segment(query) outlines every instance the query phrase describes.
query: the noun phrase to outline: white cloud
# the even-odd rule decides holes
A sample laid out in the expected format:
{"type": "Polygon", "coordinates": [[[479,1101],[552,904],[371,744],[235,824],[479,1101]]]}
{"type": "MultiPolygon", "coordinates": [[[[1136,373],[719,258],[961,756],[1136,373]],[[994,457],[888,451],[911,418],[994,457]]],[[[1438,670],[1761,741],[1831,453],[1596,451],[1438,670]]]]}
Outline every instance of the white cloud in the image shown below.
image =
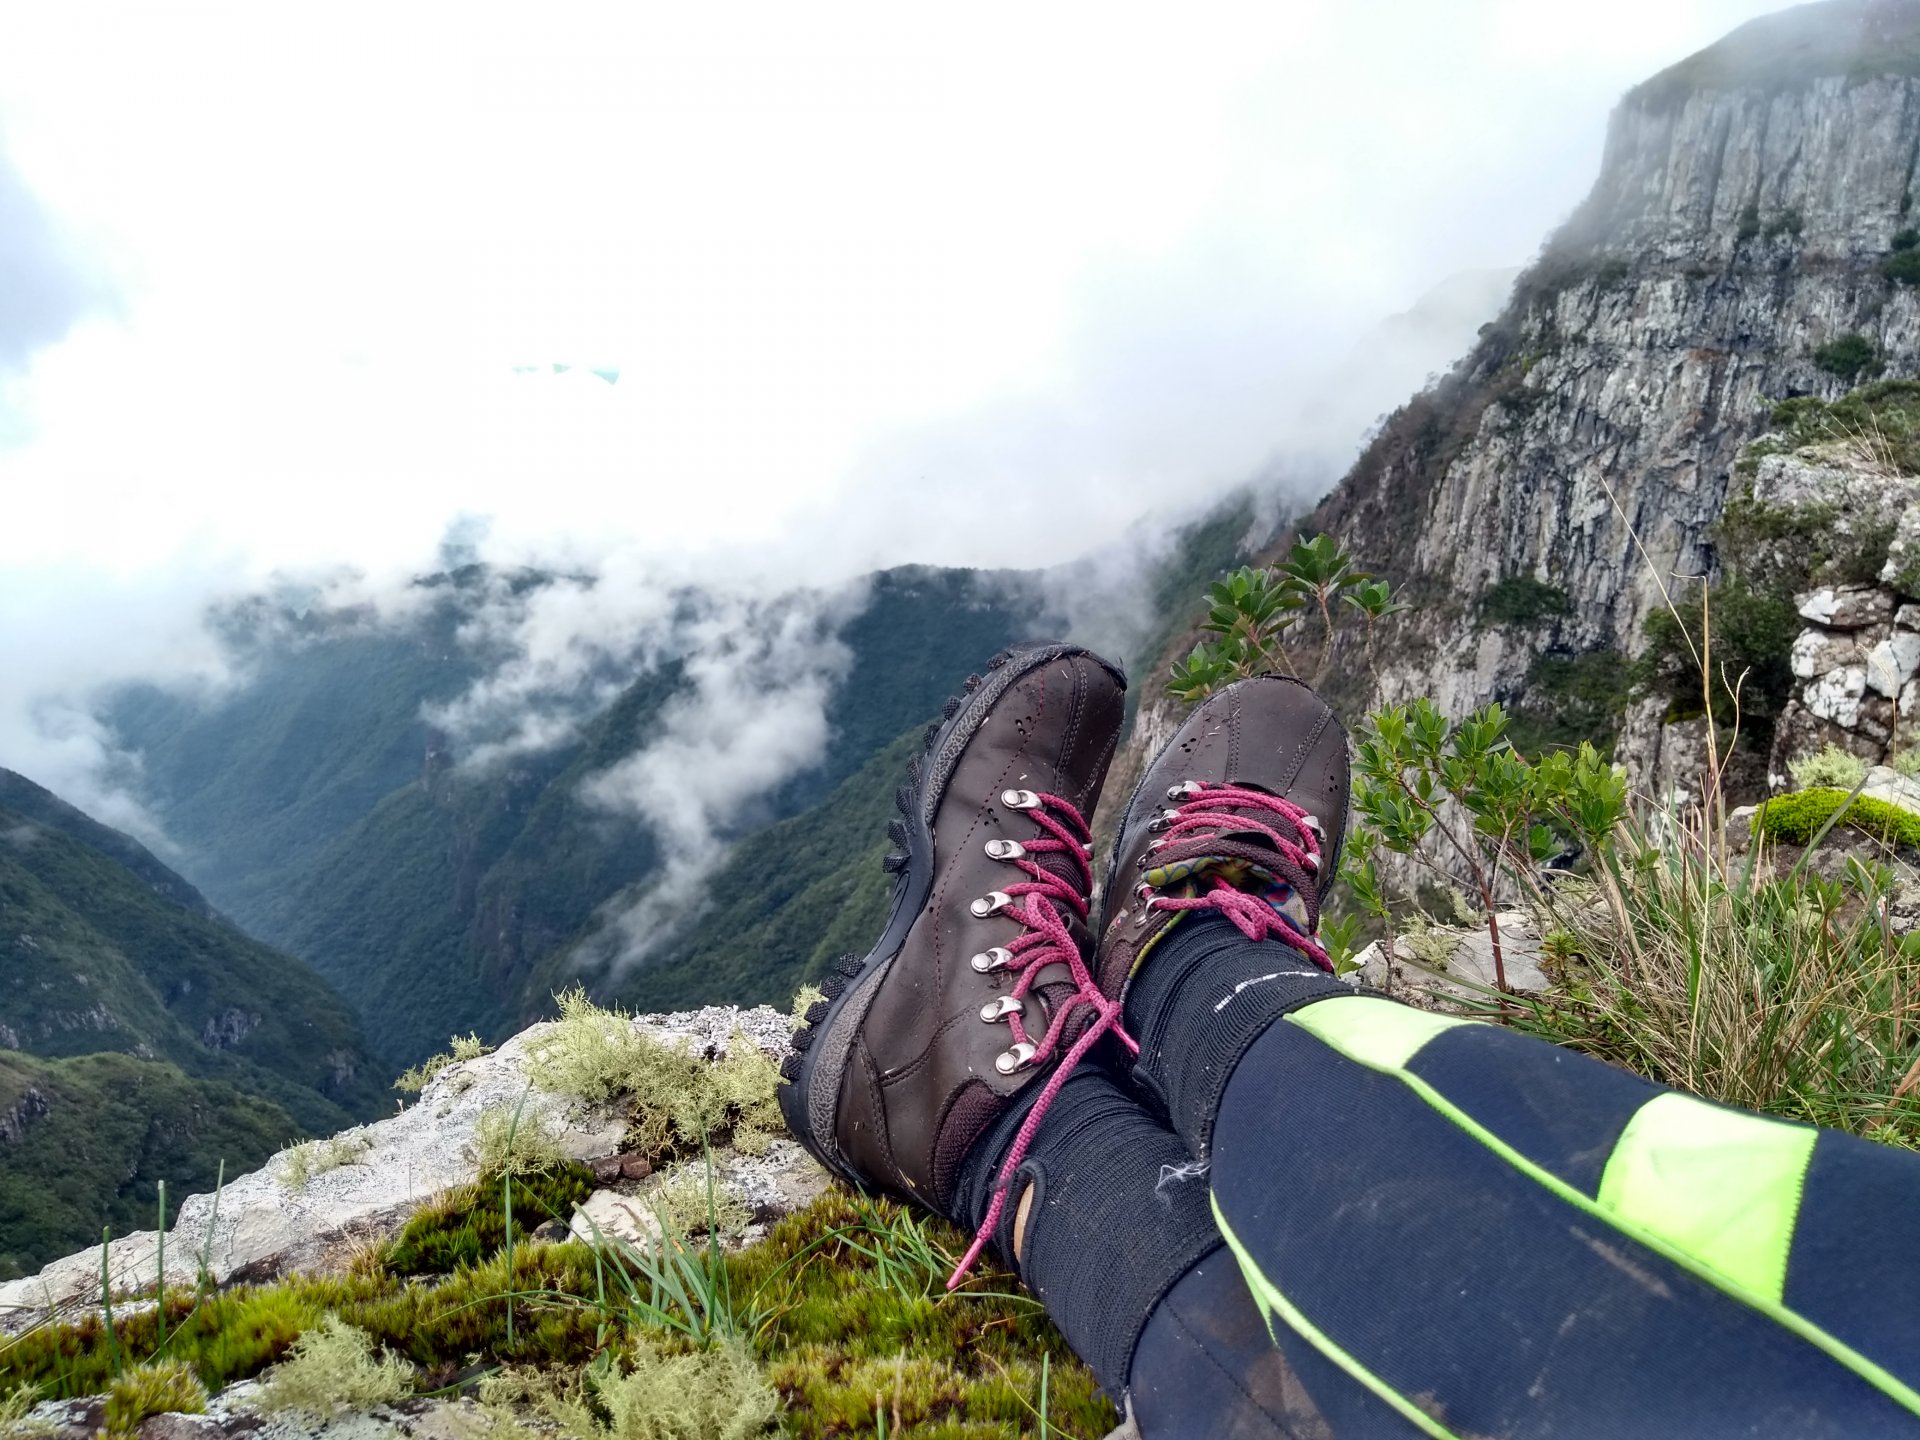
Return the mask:
{"type": "Polygon", "coordinates": [[[1766,7],[1751,0],[1625,0],[1605,11],[1504,0],[1438,6],[1383,0],[1141,7],[991,4],[944,12],[874,4],[488,6],[261,6],[234,1],[183,7],[40,6],[13,17],[0,64],[0,143],[68,246],[118,306],[44,335],[0,400],[0,759],[144,832],[91,710],[114,678],[232,682],[200,619],[223,594],[348,570],[382,606],[397,603],[458,514],[489,516],[484,558],[598,577],[497,612],[504,663],[446,717],[480,744],[548,744],[671,638],[659,607],[692,580],[751,601],[906,561],[1008,566],[1053,563],[1109,546],[1263,469],[1317,495],[1375,407],[1311,403],[1370,327],[1452,272],[1520,261],[1592,181],[1606,112],[1621,89],[1766,7]]]}

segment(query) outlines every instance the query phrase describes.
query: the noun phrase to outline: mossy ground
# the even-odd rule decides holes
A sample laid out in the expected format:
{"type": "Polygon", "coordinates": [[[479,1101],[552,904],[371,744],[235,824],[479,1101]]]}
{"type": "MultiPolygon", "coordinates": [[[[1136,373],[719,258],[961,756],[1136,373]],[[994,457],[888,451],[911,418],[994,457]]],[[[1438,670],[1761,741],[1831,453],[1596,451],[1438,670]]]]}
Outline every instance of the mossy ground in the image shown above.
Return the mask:
{"type": "Polygon", "coordinates": [[[1920,815],[1867,796],[1852,798],[1847,790],[1823,787],[1809,789],[1769,800],[1756,817],[1757,826],[1768,838],[1804,845],[1810,844],[1832,817],[1845,810],[1837,824],[1849,826],[1887,844],[1894,844],[1911,849],[1920,847],[1920,815]]]}
{"type": "MultiPolygon", "coordinates": [[[[211,1392],[265,1370],[334,1318],[369,1337],[377,1354],[414,1367],[416,1393],[469,1390],[510,1367],[575,1377],[597,1362],[632,1367],[640,1356],[696,1353],[691,1339],[640,1318],[608,1261],[577,1242],[529,1244],[522,1231],[568,1205],[584,1184],[576,1171],[515,1183],[515,1243],[509,1258],[498,1187],[470,1187],[423,1211],[400,1235],[345,1276],[300,1278],[206,1296],[168,1295],[164,1342],[156,1310],[120,1315],[111,1336],[100,1316],[38,1329],[0,1345],[0,1395],[28,1382],[46,1399],[102,1393],[135,1362],[182,1361],[211,1392]]],[[[834,1187],[807,1209],[777,1223],[765,1239],[731,1256],[707,1257],[721,1315],[719,1343],[742,1345],[782,1400],[778,1421],[794,1439],[874,1434],[877,1411],[889,1436],[957,1440],[1018,1436],[1038,1431],[1044,1362],[1049,1433],[1092,1440],[1117,1423],[1114,1411],[1035,1302],[1004,1272],[983,1266],[956,1295],[943,1291],[944,1274],[965,1242],[952,1228],[834,1187]]]]}

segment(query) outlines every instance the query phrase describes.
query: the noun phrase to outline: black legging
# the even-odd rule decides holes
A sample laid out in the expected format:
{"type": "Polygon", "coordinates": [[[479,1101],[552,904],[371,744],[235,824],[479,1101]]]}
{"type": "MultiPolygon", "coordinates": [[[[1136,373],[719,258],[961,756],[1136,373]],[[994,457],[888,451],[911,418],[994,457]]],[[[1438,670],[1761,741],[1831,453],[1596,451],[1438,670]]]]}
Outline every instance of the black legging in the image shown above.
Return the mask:
{"type": "MultiPolygon", "coordinates": [[[[1271,1020],[1224,1078],[1211,1137],[1205,1184],[1224,1245],[1190,1268],[1147,1318],[1126,1383],[1145,1440],[1190,1436],[1745,1436],[1920,1436],[1920,1154],[1702,1102],[1538,1040],[1356,993],[1315,999],[1271,1020]]],[[[1027,1238],[1041,1247],[1073,1235],[1075,1162],[1054,1155],[1053,1205],[1027,1238]]],[[[1143,1154],[1165,1130],[1143,1110],[1094,1142],[1143,1154]]],[[[1135,1204],[1138,1253],[1153,1251],[1169,1212],[1143,1200],[1135,1204]]],[[[1073,1313],[1074,1285],[1042,1292],[1071,1341],[1093,1320],[1073,1313]]],[[[1127,1094],[1111,1076],[1075,1077],[1076,1105],[1127,1094]]],[[[1245,975],[1293,952],[1236,938],[1245,975]]],[[[1223,962],[1196,981],[1235,995],[1235,965],[1223,962]]],[[[1183,1134],[1191,1151],[1205,1150],[1205,1135],[1183,1134]]]]}

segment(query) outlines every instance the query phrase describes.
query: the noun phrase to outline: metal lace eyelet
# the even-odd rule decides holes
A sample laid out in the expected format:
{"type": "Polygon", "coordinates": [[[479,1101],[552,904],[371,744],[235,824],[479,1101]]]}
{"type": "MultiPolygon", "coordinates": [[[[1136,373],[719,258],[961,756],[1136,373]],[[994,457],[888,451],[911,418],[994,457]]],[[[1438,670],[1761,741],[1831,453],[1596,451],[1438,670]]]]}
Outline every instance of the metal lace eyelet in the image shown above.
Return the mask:
{"type": "Polygon", "coordinates": [[[985,842],[984,849],[987,856],[995,860],[1006,861],[1016,860],[1024,857],[1027,853],[1026,847],[1018,841],[1009,839],[994,839],[985,842]]]}
{"type": "Polygon", "coordinates": [[[1154,892],[1154,888],[1150,883],[1142,882],[1135,889],[1135,898],[1144,904],[1152,899],[1154,892]]]}
{"type": "Polygon", "coordinates": [[[971,914],[977,918],[986,918],[999,913],[1012,903],[1011,897],[1005,892],[996,890],[983,897],[973,900],[970,906],[971,914]]]}
{"type": "Polygon", "coordinates": [[[1038,809],[1041,802],[1036,793],[1026,789],[1009,789],[1001,793],[1001,803],[1008,808],[1018,810],[1038,809]]]}
{"type": "Polygon", "coordinates": [[[1037,1053],[1037,1046],[1031,1043],[1023,1042],[1015,1045],[1010,1049],[1000,1054],[995,1061],[995,1068],[1001,1075],[1010,1075],[1031,1062],[1037,1053]]]}
{"type": "Polygon", "coordinates": [[[1321,862],[1318,855],[1311,853],[1305,853],[1302,858],[1305,869],[1310,873],[1317,876],[1321,869],[1321,862]]]}
{"type": "Polygon", "coordinates": [[[980,1017],[983,1022],[993,1023],[1015,1013],[1024,1013],[1023,1001],[1011,995],[1002,995],[980,1009],[980,1017]]]}
{"type": "Polygon", "coordinates": [[[1324,841],[1326,837],[1324,829],[1320,821],[1312,815],[1308,814],[1301,817],[1298,823],[1303,827],[1311,831],[1315,836],[1324,841]]]}
{"type": "Polygon", "coordinates": [[[1201,793],[1203,787],[1199,782],[1190,780],[1169,787],[1166,793],[1169,801],[1178,801],[1196,796],[1201,793]]]}
{"type": "Polygon", "coordinates": [[[978,973],[988,973],[1007,966],[1012,959],[1011,951],[1004,947],[992,947],[984,951],[974,954],[970,961],[972,968],[978,973]]]}

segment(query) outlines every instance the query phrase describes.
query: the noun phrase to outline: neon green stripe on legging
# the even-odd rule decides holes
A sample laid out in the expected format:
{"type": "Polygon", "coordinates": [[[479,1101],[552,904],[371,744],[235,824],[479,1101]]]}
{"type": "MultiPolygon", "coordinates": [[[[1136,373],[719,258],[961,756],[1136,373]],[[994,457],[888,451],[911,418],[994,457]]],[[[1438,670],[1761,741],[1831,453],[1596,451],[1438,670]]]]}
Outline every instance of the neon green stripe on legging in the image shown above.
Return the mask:
{"type": "MultiPolygon", "coordinates": [[[[1920,1415],[1920,1393],[1782,1302],[1779,1291],[1771,1289],[1770,1272],[1752,1264],[1752,1247],[1738,1246],[1724,1260],[1742,1274],[1729,1274],[1642,1221],[1641,1208],[1660,1186],[1620,1183],[1615,1198],[1622,1208],[1609,1208],[1530,1161],[1404,1066],[1426,1041],[1415,1036],[1424,1028],[1427,1039],[1460,1021],[1431,1026],[1432,1016],[1408,1022],[1407,1008],[1385,999],[1358,995],[1332,998],[1287,1014],[1283,1019],[1360,1064],[1397,1077],[1434,1109],[1517,1171],[1562,1200],[1661,1255],[1803,1339],[1913,1414],[1920,1415]],[[1768,1288],[1754,1288],[1758,1279],[1768,1288]]],[[[1776,1155],[1766,1183],[1778,1189],[1782,1169],[1776,1155]]]]}
{"type": "Polygon", "coordinates": [[[1626,1126],[1603,1172],[1596,1203],[1615,1216],[1659,1236],[1769,1302],[1781,1302],[1805,1176],[1819,1131],[1719,1107],[1669,1091],[1645,1103],[1626,1126]]]}
{"type": "Polygon", "coordinates": [[[1256,1301],[1270,1317],[1277,1317],[1329,1360],[1434,1440],[1460,1440],[1457,1436],[1393,1388],[1309,1320],[1305,1314],[1284,1297],[1260,1269],[1234,1233],[1221,1210],[1216,1196],[1211,1201],[1216,1225],[1240,1265],[1244,1279],[1256,1301]]]}

